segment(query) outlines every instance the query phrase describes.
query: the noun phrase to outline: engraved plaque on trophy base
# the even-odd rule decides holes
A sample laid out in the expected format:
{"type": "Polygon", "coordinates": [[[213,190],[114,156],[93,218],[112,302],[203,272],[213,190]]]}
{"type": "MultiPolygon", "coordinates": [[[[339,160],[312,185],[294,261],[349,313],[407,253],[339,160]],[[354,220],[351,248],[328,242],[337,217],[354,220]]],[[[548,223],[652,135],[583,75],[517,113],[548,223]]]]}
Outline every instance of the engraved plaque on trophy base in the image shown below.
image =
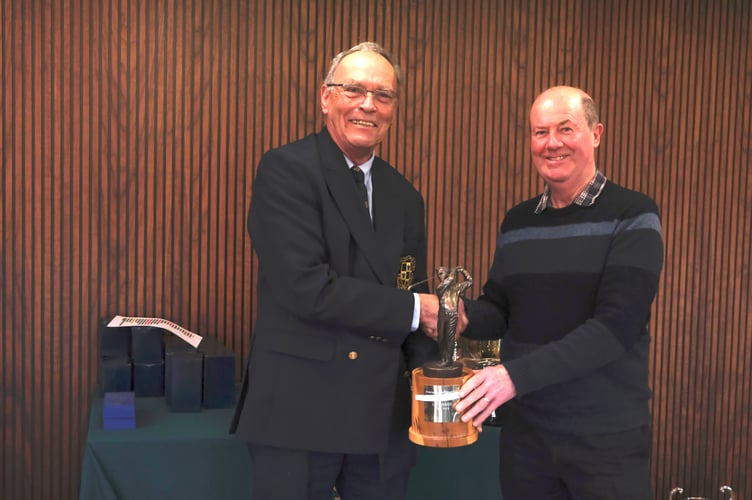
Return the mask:
{"type": "Polygon", "coordinates": [[[460,447],[474,443],[478,438],[478,433],[471,421],[465,423],[460,420],[460,415],[453,408],[459,397],[459,390],[463,383],[472,376],[473,371],[456,362],[446,365],[436,362],[428,362],[422,367],[414,369],[412,373],[413,398],[412,403],[412,424],[409,430],[409,439],[416,444],[429,447],[444,448],[460,447]]]}

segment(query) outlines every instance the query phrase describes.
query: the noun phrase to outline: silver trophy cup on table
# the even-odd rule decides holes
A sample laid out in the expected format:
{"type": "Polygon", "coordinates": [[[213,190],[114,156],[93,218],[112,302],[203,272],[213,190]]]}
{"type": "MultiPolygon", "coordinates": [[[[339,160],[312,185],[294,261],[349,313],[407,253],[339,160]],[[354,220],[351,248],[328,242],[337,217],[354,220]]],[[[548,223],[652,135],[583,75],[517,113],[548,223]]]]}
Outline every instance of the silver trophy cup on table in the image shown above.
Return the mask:
{"type": "MultiPolygon", "coordinates": [[[[697,496],[683,497],[684,489],[680,487],[674,487],[670,493],[669,500],[713,500],[708,497],[701,497],[697,496]]],[[[735,500],[735,494],[730,486],[724,485],[718,490],[725,496],[722,498],[730,500],[735,500]]]]}

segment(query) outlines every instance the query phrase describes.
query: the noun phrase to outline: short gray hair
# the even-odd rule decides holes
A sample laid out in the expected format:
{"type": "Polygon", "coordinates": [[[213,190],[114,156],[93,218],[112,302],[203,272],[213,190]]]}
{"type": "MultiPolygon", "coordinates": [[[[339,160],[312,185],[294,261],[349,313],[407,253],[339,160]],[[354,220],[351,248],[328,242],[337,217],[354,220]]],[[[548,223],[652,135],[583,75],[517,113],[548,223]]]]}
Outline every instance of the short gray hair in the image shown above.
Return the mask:
{"type": "Polygon", "coordinates": [[[343,58],[353,53],[362,51],[367,52],[373,52],[378,54],[385,58],[391,65],[395,73],[398,87],[399,87],[402,81],[402,74],[400,68],[394,61],[390,53],[385,50],[382,46],[374,42],[362,42],[336,55],[332,60],[327,74],[324,83],[333,83],[332,81],[333,75],[343,58]]]}
{"type": "Polygon", "coordinates": [[[596,103],[590,96],[583,92],[581,103],[587,123],[591,130],[599,121],[599,111],[596,103]]]}

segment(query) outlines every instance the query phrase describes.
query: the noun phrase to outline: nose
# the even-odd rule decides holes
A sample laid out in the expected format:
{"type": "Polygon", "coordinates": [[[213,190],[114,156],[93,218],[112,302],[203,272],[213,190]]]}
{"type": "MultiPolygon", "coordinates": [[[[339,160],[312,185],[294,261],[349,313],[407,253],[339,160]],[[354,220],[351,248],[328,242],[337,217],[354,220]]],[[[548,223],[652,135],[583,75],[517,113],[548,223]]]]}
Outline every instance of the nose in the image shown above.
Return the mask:
{"type": "Polygon", "coordinates": [[[557,148],[561,146],[562,144],[561,140],[558,138],[558,134],[554,132],[553,131],[550,135],[549,133],[547,147],[552,148],[557,148]]]}
{"type": "Polygon", "coordinates": [[[368,91],[365,95],[360,104],[360,107],[367,110],[371,110],[375,109],[374,97],[372,92],[368,91]]]}

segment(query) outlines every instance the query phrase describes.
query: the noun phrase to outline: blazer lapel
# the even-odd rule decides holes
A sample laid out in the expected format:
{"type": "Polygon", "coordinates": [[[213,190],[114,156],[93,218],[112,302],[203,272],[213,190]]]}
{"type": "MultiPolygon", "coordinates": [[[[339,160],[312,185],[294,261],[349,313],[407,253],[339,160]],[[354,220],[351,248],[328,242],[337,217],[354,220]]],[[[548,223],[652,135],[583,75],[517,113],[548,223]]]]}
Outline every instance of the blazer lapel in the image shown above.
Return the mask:
{"type": "MultiPolygon", "coordinates": [[[[362,250],[363,254],[381,283],[386,284],[390,282],[388,261],[385,257],[382,246],[367,211],[363,207],[353,181],[343,154],[332,140],[327,131],[325,130],[318,135],[318,139],[321,164],[325,179],[334,201],[348,226],[355,240],[362,250]]],[[[376,198],[374,198],[374,208],[376,208],[376,198]]],[[[374,186],[374,197],[376,196],[376,190],[374,186]]]]}
{"type": "Polygon", "coordinates": [[[379,254],[387,267],[385,280],[390,283],[396,280],[399,269],[400,258],[402,257],[404,225],[405,221],[401,211],[404,203],[399,198],[399,189],[390,183],[391,176],[387,170],[391,168],[382,160],[377,157],[374,161],[372,169],[374,226],[376,237],[379,247],[379,254]]]}

